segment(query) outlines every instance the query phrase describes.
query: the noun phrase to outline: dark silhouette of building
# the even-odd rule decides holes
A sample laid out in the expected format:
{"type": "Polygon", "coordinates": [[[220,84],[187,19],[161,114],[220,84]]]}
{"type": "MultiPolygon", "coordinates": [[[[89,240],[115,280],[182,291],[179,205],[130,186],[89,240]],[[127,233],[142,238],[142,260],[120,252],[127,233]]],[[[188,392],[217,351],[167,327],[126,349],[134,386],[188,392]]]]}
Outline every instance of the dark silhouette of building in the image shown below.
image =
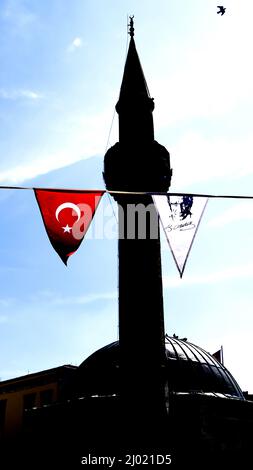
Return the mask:
{"type": "MultiPolygon", "coordinates": [[[[165,335],[165,367],[164,374],[168,388],[167,417],[167,427],[163,427],[164,437],[162,442],[146,443],[146,435],[139,437],[139,447],[131,448],[132,440],[132,429],[126,429],[122,417],[120,362],[120,345],[118,341],[101,348],[85,360],[79,367],[65,366],[2,382],[0,388],[0,412],[4,413],[1,403],[5,402],[9,409],[9,417],[5,424],[8,430],[8,435],[2,434],[0,462],[3,469],[12,468],[17,460],[24,462],[27,468],[33,468],[40,463],[47,468],[59,468],[64,464],[71,468],[79,468],[82,457],[86,458],[90,454],[94,456],[112,456],[125,462],[127,454],[138,455],[171,456],[173,468],[185,468],[185,465],[194,463],[195,468],[209,468],[208,464],[213,465],[217,462],[229,465],[236,463],[242,468],[251,448],[253,416],[252,409],[253,403],[246,400],[239,386],[227,369],[210,354],[192,343],[165,335]],[[14,419],[22,413],[22,422],[14,420],[12,424],[12,435],[10,435],[10,415],[14,419]],[[3,457],[7,458],[3,465],[3,457]]],[[[142,337],[141,342],[144,356],[150,345],[142,337]]],[[[0,414],[0,422],[4,430],[3,414],[0,414]]],[[[116,461],[116,468],[121,468],[120,463],[116,461]]],[[[159,438],[161,433],[156,429],[159,438]]],[[[149,415],[149,407],[145,412],[149,415]]]]}
{"type": "MultiPolygon", "coordinates": [[[[81,464],[91,467],[89,459],[115,457],[113,468],[125,468],[127,463],[167,466],[170,458],[172,468],[185,468],[190,465],[196,468],[233,468],[244,468],[251,451],[253,418],[253,403],[245,398],[238,384],[226,368],[207,352],[175,334],[171,337],[164,334],[161,262],[158,220],[150,196],[139,192],[167,191],[170,185],[171,175],[169,152],[154,140],[153,119],[154,100],[150,96],[135,46],[133,21],[131,17],[130,26],[130,43],[118,102],[116,108],[119,115],[119,141],[105,154],[104,177],[107,188],[113,191],[119,206],[119,340],[95,352],[77,368],[64,367],[0,383],[0,428],[2,432],[0,461],[1,469],[14,468],[22,461],[26,468],[39,468],[40,463],[46,468],[80,468],[81,464]],[[55,392],[53,400],[31,402],[23,409],[22,422],[14,439],[4,435],[6,411],[11,394],[19,392],[20,404],[26,395],[47,391],[53,382],[55,392]],[[140,220],[136,205],[144,217],[144,224],[140,220]],[[153,225],[158,229],[153,237],[153,225]],[[43,379],[43,390],[35,387],[40,386],[43,379]]],[[[106,468],[107,460],[103,460],[100,468],[106,468]]]]}

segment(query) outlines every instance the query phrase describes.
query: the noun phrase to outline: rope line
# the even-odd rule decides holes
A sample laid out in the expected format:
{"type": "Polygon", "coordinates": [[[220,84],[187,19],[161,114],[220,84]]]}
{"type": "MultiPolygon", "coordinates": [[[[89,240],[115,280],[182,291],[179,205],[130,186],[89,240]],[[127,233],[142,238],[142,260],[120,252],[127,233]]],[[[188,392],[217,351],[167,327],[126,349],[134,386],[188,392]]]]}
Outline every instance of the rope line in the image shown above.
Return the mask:
{"type": "Polygon", "coordinates": [[[195,193],[183,192],[167,192],[149,191],[147,192],[143,191],[139,192],[133,191],[120,191],[101,189],[88,189],[64,188],[60,188],[32,187],[20,186],[0,185],[0,190],[41,190],[48,191],[77,192],[88,193],[103,192],[112,195],[148,195],[175,196],[184,196],[199,197],[212,198],[235,199],[253,199],[253,195],[249,195],[217,194],[195,193]]]}

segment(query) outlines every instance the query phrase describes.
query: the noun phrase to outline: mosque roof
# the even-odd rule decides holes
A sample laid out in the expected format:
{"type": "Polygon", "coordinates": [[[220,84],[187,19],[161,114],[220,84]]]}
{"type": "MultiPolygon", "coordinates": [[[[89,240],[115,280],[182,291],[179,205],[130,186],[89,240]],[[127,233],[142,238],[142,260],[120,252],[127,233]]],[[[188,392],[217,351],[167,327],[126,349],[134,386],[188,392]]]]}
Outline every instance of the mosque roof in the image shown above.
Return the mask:
{"type": "MultiPolygon", "coordinates": [[[[240,399],[244,399],[242,391],[236,381],[228,370],[217,360],[209,353],[200,347],[193,344],[184,339],[180,339],[176,336],[170,336],[166,335],[165,339],[167,379],[170,392],[199,393],[205,393],[230,397],[240,399]]],[[[81,363],[78,370],[78,374],[83,384],[89,384],[90,392],[98,394],[117,393],[119,388],[119,342],[115,341],[98,350],[81,363]]],[[[144,344],[144,348],[149,347],[144,344]]]]}

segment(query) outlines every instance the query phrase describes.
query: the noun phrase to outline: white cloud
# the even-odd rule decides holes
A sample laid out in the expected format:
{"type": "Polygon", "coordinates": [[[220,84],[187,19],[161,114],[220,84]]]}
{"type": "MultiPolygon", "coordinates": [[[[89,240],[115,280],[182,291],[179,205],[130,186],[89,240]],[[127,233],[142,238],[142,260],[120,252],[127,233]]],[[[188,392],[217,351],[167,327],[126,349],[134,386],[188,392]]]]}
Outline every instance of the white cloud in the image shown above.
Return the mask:
{"type": "MultiPolygon", "coordinates": [[[[13,305],[14,301],[14,299],[12,298],[0,298],[0,307],[4,308],[8,308],[9,306],[13,305]]],[[[4,321],[2,321],[3,317],[4,319],[7,317],[0,315],[0,323],[4,321]]]]}
{"type": "Polygon", "coordinates": [[[16,100],[24,98],[30,100],[37,100],[41,98],[42,98],[42,94],[39,93],[33,90],[26,89],[8,90],[1,88],[0,91],[0,99],[11,100],[16,100]]]}
{"type": "Polygon", "coordinates": [[[90,304],[94,302],[106,300],[113,300],[117,299],[118,295],[116,291],[109,292],[95,293],[90,293],[83,295],[74,296],[68,297],[59,294],[52,291],[46,290],[47,291],[42,291],[35,294],[30,297],[32,301],[40,304],[45,301],[49,306],[49,304],[54,305],[81,305],[90,304]]]}
{"type": "Polygon", "coordinates": [[[190,285],[201,285],[220,284],[220,282],[225,282],[229,280],[253,277],[253,264],[244,264],[246,265],[233,266],[222,271],[213,272],[206,275],[185,275],[181,280],[179,277],[165,276],[163,280],[163,284],[164,288],[179,287],[184,287],[190,285]]]}
{"type": "Polygon", "coordinates": [[[12,26],[12,32],[16,33],[20,33],[28,29],[26,28],[35,22],[37,18],[35,14],[25,6],[23,0],[6,0],[5,6],[2,10],[1,17],[12,26]]]}
{"type": "Polygon", "coordinates": [[[116,292],[106,292],[104,293],[98,293],[83,295],[84,296],[69,297],[67,298],[63,296],[61,297],[56,297],[52,298],[52,303],[56,305],[77,304],[81,305],[88,304],[99,301],[108,300],[113,300],[117,299],[118,293],[116,292]]]}
{"type": "Polygon", "coordinates": [[[34,100],[36,100],[42,97],[42,95],[34,91],[30,90],[21,90],[20,92],[20,96],[34,100]]]}
{"type": "Polygon", "coordinates": [[[58,152],[57,154],[51,155],[47,155],[44,160],[43,156],[35,160],[22,165],[19,165],[10,169],[1,172],[0,177],[0,182],[7,184],[8,183],[12,184],[25,181],[58,168],[62,166],[67,165],[73,161],[62,153],[58,152]]]}
{"type": "Polygon", "coordinates": [[[36,154],[36,150],[34,150],[32,155],[27,157],[26,162],[6,170],[1,171],[0,176],[0,181],[4,184],[20,183],[24,181],[49,172],[56,169],[69,165],[82,159],[89,158],[95,155],[104,154],[108,131],[108,127],[104,124],[110,122],[111,116],[111,108],[95,115],[91,115],[75,114],[62,121],[61,125],[57,125],[56,131],[62,134],[61,147],[58,151],[54,151],[49,148],[43,153],[36,154]]]}
{"type": "Polygon", "coordinates": [[[78,47],[77,48],[81,46],[82,44],[82,39],[79,37],[78,37],[74,39],[72,43],[74,47],[78,47]]]}
{"type": "Polygon", "coordinates": [[[83,45],[83,41],[81,37],[77,37],[68,45],[67,50],[69,52],[73,52],[77,49],[82,47],[83,45]]]}

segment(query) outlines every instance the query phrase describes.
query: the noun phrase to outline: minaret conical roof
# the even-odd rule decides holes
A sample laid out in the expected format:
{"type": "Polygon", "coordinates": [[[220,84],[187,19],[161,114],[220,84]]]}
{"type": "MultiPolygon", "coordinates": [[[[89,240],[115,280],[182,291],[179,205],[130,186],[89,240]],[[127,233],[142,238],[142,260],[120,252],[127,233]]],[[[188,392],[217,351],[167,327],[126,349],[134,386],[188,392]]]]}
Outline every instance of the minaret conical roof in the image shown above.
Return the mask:
{"type": "Polygon", "coordinates": [[[138,95],[147,96],[145,97],[150,98],[150,95],[146,81],[142,68],[138,54],[136,49],[135,42],[133,37],[131,37],[128,52],[124,70],[119,99],[129,98],[138,95]]]}

